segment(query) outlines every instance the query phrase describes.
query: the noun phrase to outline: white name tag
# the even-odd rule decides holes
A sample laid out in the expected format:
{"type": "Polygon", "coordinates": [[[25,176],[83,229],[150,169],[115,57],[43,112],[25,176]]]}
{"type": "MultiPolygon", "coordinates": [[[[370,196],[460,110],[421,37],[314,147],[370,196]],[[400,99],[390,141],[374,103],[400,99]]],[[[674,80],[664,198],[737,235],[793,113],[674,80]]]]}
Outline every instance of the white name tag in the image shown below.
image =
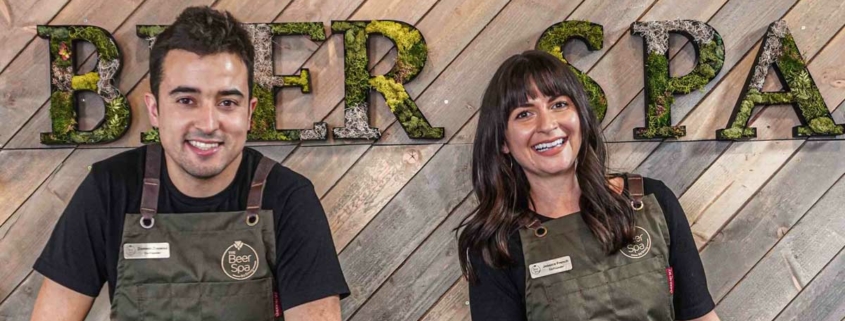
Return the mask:
{"type": "Polygon", "coordinates": [[[572,270],[572,264],[570,256],[566,256],[559,258],[537,263],[529,265],[530,274],[532,279],[534,279],[550,275],[567,271],[572,270]]]}
{"type": "Polygon", "coordinates": [[[170,248],[169,243],[126,243],[123,247],[124,259],[161,259],[170,257],[170,248]]]}

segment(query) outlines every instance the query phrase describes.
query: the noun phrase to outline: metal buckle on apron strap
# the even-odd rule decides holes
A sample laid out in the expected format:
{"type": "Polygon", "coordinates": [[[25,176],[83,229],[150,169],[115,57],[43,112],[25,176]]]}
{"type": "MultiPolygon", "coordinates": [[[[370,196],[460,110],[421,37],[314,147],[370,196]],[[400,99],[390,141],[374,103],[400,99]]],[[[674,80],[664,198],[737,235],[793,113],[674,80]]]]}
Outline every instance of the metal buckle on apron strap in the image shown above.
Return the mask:
{"type": "Polygon", "coordinates": [[[643,201],[644,193],[643,179],[641,175],[633,174],[629,174],[627,177],[629,194],[631,198],[631,206],[635,211],[639,211],[643,209],[644,205],[643,201]]]}
{"type": "Polygon", "coordinates": [[[140,220],[140,226],[146,229],[149,229],[153,227],[155,223],[154,217],[146,217],[142,216],[140,220]],[[150,223],[145,223],[145,221],[148,222],[150,223]]]}
{"type": "Polygon", "coordinates": [[[246,224],[251,227],[256,225],[259,221],[259,215],[254,213],[251,213],[247,215],[246,220],[246,224]]]}
{"type": "Polygon", "coordinates": [[[542,224],[538,219],[534,218],[533,218],[531,222],[526,227],[532,230],[533,230],[535,236],[539,238],[542,238],[546,236],[548,232],[547,228],[544,226],[542,224]]]}

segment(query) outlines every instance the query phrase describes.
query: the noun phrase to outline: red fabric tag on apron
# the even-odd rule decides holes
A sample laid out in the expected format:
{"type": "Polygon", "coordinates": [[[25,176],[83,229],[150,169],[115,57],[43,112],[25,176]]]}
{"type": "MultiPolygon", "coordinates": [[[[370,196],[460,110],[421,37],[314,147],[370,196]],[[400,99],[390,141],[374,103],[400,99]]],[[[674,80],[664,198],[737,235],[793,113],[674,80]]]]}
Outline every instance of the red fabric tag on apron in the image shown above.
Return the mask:
{"type": "Polygon", "coordinates": [[[669,286],[669,288],[670,294],[674,294],[674,277],[673,268],[671,267],[669,267],[666,269],[669,286]]]}
{"type": "Polygon", "coordinates": [[[274,313],[276,318],[279,318],[281,315],[281,308],[279,294],[277,291],[274,291],[273,295],[274,299],[274,313]]]}

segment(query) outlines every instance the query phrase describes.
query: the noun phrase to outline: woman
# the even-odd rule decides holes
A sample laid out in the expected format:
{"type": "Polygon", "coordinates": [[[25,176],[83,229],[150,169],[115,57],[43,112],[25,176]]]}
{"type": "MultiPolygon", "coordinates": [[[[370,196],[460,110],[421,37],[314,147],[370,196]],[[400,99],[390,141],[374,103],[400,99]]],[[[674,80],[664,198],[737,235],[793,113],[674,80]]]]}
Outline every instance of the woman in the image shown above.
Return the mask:
{"type": "Polygon", "coordinates": [[[470,282],[471,313],[474,320],[671,320],[678,319],[717,320],[712,299],[707,289],[704,272],[685,216],[675,196],[662,182],[633,175],[609,175],[606,166],[607,156],[599,123],[590,107],[583,87],[568,66],[549,54],[537,50],[510,57],[497,71],[484,93],[473,153],[473,182],[479,205],[462,223],[459,237],[462,270],[470,282]]]}

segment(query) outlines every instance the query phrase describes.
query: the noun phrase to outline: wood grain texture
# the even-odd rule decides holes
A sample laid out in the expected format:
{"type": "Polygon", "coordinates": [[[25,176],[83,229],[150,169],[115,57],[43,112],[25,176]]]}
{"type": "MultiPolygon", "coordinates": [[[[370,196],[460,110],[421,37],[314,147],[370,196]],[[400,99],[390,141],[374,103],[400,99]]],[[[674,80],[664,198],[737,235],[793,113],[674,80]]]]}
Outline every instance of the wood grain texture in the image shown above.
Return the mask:
{"type": "Polygon", "coordinates": [[[0,151],[0,204],[4,204],[0,210],[0,226],[2,226],[6,221],[18,208],[52,172],[72,151],[71,149],[57,149],[55,150],[23,150],[19,151],[9,150],[0,151]]]}
{"type": "Polygon", "coordinates": [[[635,171],[644,176],[660,180],[678,196],[683,195],[690,185],[696,181],[704,170],[708,168],[713,161],[721,155],[730,143],[713,141],[701,142],[674,142],[669,141],[661,143],[635,171]]]}
{"type": "Polygon", "coordinates": [[[835,321],[845,319],[845,300],[841,300],[845,295],[845,251],[841,251],[811,283],[787,306],[775,320],[780,321],[812,320],[827,321],[835,321]]]}
{"type": "Polygon", "coordinates": [[[757,191],[789,158],[801,145],[804,141],[765,141],[761,142],[745,142],[733,144],[687,191],[680,199],[681,204],[685,211],[699,249],[715,235],[721,228],[757,191]]]}
{"type": "MultiPolygon", "coordinates": [[[[10,139],[44,103],[50,98],[49,60],[48,41],[40,38],[31,42],[0,76],[0,97],[4,97],[4,103],[0,105],[0,119],[4,119],[4,126],[0,126],[0,147],[4,146],[10,139]],[[40,77],[33,76],[25,77],[21,75],[44,75],[40,77]]],[[[68,4],[50,23],[54,25],[81,24],[87,24],[96,25],[113,32],[140,3],[139,1],[125,0],[108,1],[104,0],[78,0],[68,4]],[[115,10],[96,10],[107,5],[115,10]]]]}
{"type": "Polygon", "coordinates": [[[354,166],[345,175],[325,196],[321,201],[326,212],[333,234],[335,246],[340,253],[356,235],[378,214],[425,164],[425,160],[430,160],[435,151],[439,149],[440,145],[412,145],[410,146],[382,146],[372,149],[354,166]]]}
{"type": "Polygon", "coordinates": [[[3,45],[0,49],[0,71],[3,71],[8,65],[19,53],[24,48],[32,41],[36,38],[36,31],[35,26],[38,24],[45,24],[53,18],[68,2],[68,0],[40,0],[36,1],[24,0],[2,0],[0,3],[0,26],[5,31],[0,34],[0,41],[3,45]]]}
{"type": "Polygon", "coordinates": [[[816,202],[834,183],[845,171],[845,163],[841,162],[840,155],[845,145],[840,141],[820,141],[818,142],[806,142],[802,147],[741,210],[720,232],[716,234],[701,252],[701,256],[707,275],[708,285],[715,301],[720,301],[734,286],[816,202]]]}
{"type": "Polygon", "coordinates": [[[471,321],[468,292],[468,284],[462,277],[441,299],[420,321],[471,321]]]}
{"type": "Polygon", "coordinates": [[[339,258],[352,294],[341,302],[344,317],[347,321],[351,316],[366,300],[392,273],[464,199],[471,189],[469,168],[471,155],[471,149],[464,145],[445,145],[442,153],[438,153],[395,197],[340,254],[339,258]]]}
{"type": "Polygon", "coordinates": [[[454,210],[415,252],[385,282],[358,311],[351,320],[416,320],[423,316],[426,311],[461,277],[461,271],[458,262],[457,243],[454,230],[461,220],[468,215],[477,204],[474,197],[468,197],[458,208],[454,210]]]}
{"type": "Polygon", "coordinates": [[[64,161],[57,171],[48,178],[46,182],[37,189],[30,199],[21,206],[6,223],[0,226],[0,261],[4,262],[0,267],[0,301],[4,301],[12,291],[29,273],[33,264],[49,238],[54,226],[76,189],[88,173],[87,166],[95,162],[124,151],[120,149],[90,149],[88,150],[76,150],[64,161]]]}
{"type": "MultiPolygon", "coordinates": [[[[786,234],[768,254],[766,254],[732,291],[728,294],[717,308],[720,317],[731,320],[772,320],[777,316],[781,308],[789,304],[845,246],[845,218],[841,209],[845,187],[845,181],[840,179],[786,234]]],[[[813,318],[808,320],[818,320],[821,318],[813,318]]]]}

